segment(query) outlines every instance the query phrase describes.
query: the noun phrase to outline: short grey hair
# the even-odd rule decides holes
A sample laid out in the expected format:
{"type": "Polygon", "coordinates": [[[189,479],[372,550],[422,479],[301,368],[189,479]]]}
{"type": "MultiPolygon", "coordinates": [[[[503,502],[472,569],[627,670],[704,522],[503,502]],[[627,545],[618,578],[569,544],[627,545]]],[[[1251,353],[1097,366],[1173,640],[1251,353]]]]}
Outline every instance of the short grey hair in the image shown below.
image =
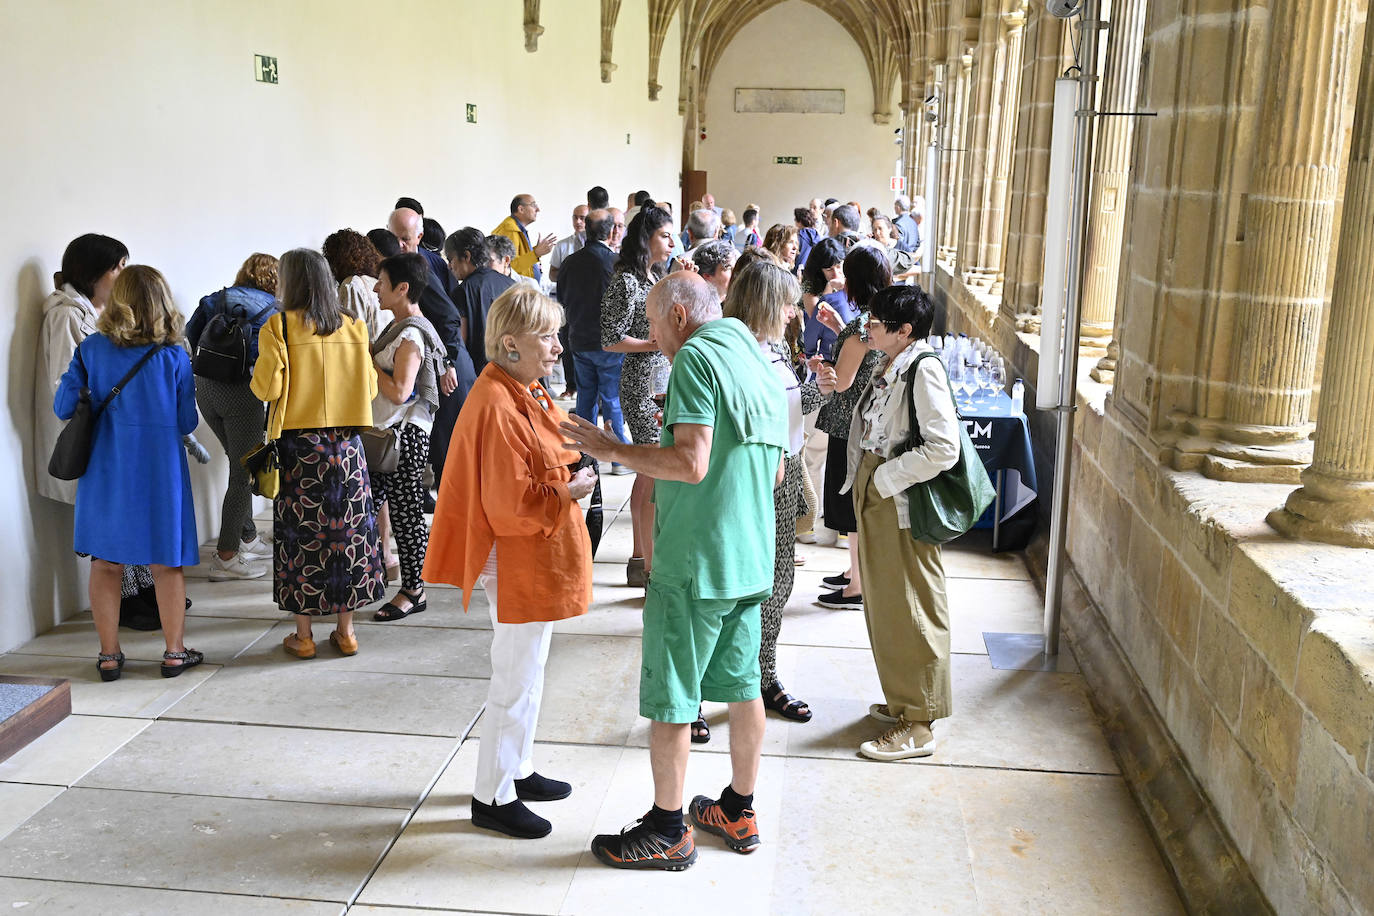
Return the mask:
{"type": "Polygon", "coordinates": [[[926,206],[925,199],[920,196],[912,197],[911,205],[908,209],[913,216],[918,216],[924,219],[926,211],[926,206]]]}
{"type": "Polygon", "coordinates": [[[692,211],[688,219],[687,228],[690,237],[695,241],[715,239],[719,226],[719,218],[713,210],[704,208],[692,211]]]}
{"type": "Polygon", "coordinates": [[[905,195],[900,195],[895,198],[893,205],[898,214],[909,212],[912,207],[911,201],[909,197],[905,195]]]}
{"type": "Polygon", "coordinates": [[[720,300],[715,289],[700,277],[689,271],[676,271],[659,280],[650,291],[650,299],[656,299],[656,307],[660,316],[666,315],[674,304],[683,306],[689,322],[696,327],[722,317],[720,300]]]}
{"type": "Polygon", "coordinates": [[[717,239],[707,242],[696,248],[692,255],[694,261],[702,276],[713,276],[719,271],[733,265],[739,253],[732,242],[717,239]]]}

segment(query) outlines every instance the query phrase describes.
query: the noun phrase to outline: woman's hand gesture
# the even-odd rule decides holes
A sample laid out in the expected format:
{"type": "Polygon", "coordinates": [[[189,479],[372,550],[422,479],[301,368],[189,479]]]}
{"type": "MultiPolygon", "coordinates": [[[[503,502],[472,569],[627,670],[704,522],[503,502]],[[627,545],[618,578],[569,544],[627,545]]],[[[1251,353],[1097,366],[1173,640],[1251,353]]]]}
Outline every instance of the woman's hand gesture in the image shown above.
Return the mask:
{"type": "Polygon", "coordinates": [[[598,478],[598,472],[593,467],[584,467],[572,476],[568,486],[570,495],[573,500],[579,500],[589,495],[594,491],[598,478]]]}

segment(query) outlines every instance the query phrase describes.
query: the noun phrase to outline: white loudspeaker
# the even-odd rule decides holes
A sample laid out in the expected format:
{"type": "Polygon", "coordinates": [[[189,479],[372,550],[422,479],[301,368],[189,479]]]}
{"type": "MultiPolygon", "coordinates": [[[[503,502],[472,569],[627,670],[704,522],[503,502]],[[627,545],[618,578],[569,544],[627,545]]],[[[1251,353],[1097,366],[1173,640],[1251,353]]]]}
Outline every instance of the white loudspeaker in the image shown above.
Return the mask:
{"type": "Polygon", "coordinates": [[[1046,0],[1045,5],[1048,12],[1056,18],[1066,19],[1078,15],[1082,7],[1082,0],[1046,0]]]}

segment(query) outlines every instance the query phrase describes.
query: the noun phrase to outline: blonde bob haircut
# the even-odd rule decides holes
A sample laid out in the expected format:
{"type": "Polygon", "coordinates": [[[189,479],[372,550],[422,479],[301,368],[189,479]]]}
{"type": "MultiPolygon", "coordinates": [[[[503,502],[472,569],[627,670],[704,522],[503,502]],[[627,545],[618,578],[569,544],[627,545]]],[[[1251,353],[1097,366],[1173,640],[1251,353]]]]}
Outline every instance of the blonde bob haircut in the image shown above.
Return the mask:
{"type": "Polygon", "coordinates": [[[722,310],[724,316],[736,318],[745,324],[761,342],[774,342],[783,340],[786,325],[785,310],[799,301],[801,296],[798,281],[786,268],[771,260],[755,259],[741,270],[737,269],[732,278],[722,310]]]}
{"type": "Polygon", "coordinates": [[[523,333],[543,334],[557,331],[563,325],[564,315],[561,306],[529,283],[518,282],[498,297],[491,306],[487,316],[485,332],[485,353],[489,361],[504,365],[507,361],[507,351],[500,341],[505,335],[518,336],[523,333]]]}
{"type": "Polygon", "coordinates": [[[114,282],[108,303],[97,320],[97,330],[118,346],[127,347],[155,344],[179,344],[184,336],[184,317],[175,304],[164,276],[155,268],[145,265],[131,265],[123,269],[114,282]]]}

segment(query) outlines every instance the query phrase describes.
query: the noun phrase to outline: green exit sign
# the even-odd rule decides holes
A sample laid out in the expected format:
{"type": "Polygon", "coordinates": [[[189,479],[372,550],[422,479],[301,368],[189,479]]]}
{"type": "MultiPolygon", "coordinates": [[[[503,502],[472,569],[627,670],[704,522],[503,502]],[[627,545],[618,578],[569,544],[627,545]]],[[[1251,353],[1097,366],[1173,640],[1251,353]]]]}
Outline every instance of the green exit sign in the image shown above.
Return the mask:
{"type": "Polygon", "coordinates": [[[466,123],[476,123],[477,118],[476,115],[476,105],[469,102],[466,106],[466,123]]]}
{"type": "Polygon", "coordinates": [[[775,156],[775,164],[786,165],[802,165],[802,156],[775,156]]]}
{"type": "Polygon", "coordinates": [[[278,84],[278,67],[277,58],[258,54],[255,57],[255,75],[257,81],[272,84],[278,84]]]}

